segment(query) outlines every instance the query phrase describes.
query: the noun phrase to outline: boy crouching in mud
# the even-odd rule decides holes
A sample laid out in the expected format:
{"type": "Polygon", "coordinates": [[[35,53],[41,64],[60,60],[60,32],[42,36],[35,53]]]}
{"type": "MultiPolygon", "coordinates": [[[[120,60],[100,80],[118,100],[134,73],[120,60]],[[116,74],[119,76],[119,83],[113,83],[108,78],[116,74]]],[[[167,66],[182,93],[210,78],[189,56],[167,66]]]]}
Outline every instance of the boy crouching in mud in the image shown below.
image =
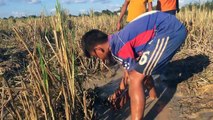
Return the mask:
{"type": "MultiPolygon", "coordinates": [[[[111,103],[114,104],[117,102],[119,96],[127,89],[130,97],[131,117],[132,120],[139,120],[143,119],[144,112],[146,100],[145,97],[145,86],[149,88],[150,92],[150,97],[156,98],[155,90],[153,86],[153,82],[150,76],[162,70],[169,62],[185,40],[187,35],[187,31],[184,25],[174,16],[167,13],[163,13],[158,11],[152,11],[141,15],[132,21],[128,24],[121,30],[113,34],[109,35],[99,30],[95,29],[89,31],[83,35],[82,40],[82,48],[86,56],[89,57],[93,56],[99,58],[103,60],[107,59],[111,56],[126,69],[126,74],[124,75],[124,79],[122,79],[119,89],[115,91],[115,93],[109,97],[111,103]]],[[[118,103],[121,108],[126,102],[127,97],[121,98],[118,103]]]]}

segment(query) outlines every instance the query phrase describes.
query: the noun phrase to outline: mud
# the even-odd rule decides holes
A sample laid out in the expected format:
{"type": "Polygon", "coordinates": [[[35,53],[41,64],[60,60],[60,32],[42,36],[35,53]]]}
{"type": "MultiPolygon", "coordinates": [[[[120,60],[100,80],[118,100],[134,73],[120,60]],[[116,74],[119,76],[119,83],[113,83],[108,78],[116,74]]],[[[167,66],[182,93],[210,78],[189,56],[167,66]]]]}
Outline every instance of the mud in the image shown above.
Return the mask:
{"type": "MultiPolygon", "coordinates": [[[[162,73],[153,76],[155,79],[155,84],[159,97],[154,100],[150,100],[148,96],[146,98],[146,106],[144,118],[146,120],[213,120],[213,94],[211,91],[213,86],[210,86],[206,92],[205,90],[205,94],[198,94],[201,89],[197,86],[193,86],[194,82],[200,82],[203,80],[196,76],[201,76],[206,74],[206,69],[210,69],[211,65],[211,62],[207,56],[200,54],[189,56],[190,55],[180,56],[175,56],[173,59],[162,73]]],[[[119,110],[114,110],[105,104],[103,103],[109,95],[113,93],[113,92],[117,87],[119,83],[123,73],[119,66],[116,66],[111,69],[113,70],[115,75],[111,77],[103,77],[99,76],[99,78],[95,77],[91,81],[87,83],[90,87],[92,86],[97,87],[96,89],[99,99],[96,103],[95,110],[97,114],[97,119],[102,120],[131,120],[130,108],[129,103],[125,105],[123,109],[119,110]]],[[[212,85],[212,83],[209,84],[212,85]]]]}

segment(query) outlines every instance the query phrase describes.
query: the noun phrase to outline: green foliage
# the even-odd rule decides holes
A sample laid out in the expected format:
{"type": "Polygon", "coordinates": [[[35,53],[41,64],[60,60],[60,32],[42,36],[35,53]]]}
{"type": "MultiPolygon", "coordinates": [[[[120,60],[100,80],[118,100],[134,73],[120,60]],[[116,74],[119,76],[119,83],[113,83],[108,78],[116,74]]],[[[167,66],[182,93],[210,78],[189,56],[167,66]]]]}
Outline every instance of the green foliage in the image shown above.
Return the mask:
{"type": "Polygon", "coordinates": [[[41,75],[45,86],[47,91],[50,91],[47,89],[49,89],[48,85],[49,87],[48,82],[48,74],[46,69],[45,60],[43,55],[41,42],[37,44],[37,48],[39,55],[39,63],[41,70],[42,74],[41,72],[42,75],[41,75]]]}

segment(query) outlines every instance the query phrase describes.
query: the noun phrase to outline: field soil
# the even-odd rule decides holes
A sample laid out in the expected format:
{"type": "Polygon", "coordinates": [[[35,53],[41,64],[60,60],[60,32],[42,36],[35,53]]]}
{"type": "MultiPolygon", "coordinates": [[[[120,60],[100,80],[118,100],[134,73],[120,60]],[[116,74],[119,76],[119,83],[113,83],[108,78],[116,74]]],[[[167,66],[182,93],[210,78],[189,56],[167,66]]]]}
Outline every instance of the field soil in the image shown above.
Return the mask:
{"type": "MultiPolygon", "coordinates": [[[[148,96],[147,97],[146,107],[145,114],[145,120],[154,120],[152,119],[161,120],[213,120],[213,76],[212,72],[213,66],[211,56],[207,56],[201,53],[196,52],[192,50],[181,50],[173,59],[162,73],[158,75],[154,75],[155,80],[155,84],[159,97],[154,100],[150,100],[148,96]]],[[[110,106],[105,103],[107,97],[116,89],[123,74],[120,66],[116,65],[111,67],[111,71],[107,71],[100,73],[97,75],[92,75],[84,84],[84,88],[90,88],[95,89],[97,95],[97,99],[95,102],[95,110],[98,120],[130,120],[131,117],[130,112],[129,104],[126,104],[123,109],[119,110],[113,110],[110,106]]],[[[27,76],[24,72],[29,61],[27,52],[23,49],[17,45],[17,41],[13,39],[5,39],[2,36],[0,43],[0,87],[5,88],[5,89],[9,86],[17,89],[20,84],[22,80],[25,80],[27,76]]],[[[3,100],[5,96],[1,96],[1,100],[3,100]]]]}
{"type": "MultiPolygon", "coordinates": [[[[150,100],[148,95],[146,94],[145,120],[213,120],[213,84],[213,79],[212,74],[208,75],[208,71],[212,68],[213,64],[209,59],[209,57],[202,54],[190,54],[188,50],[183,50],[178,53],[169,64],[162,73],[153,76],[155,80],[155,85],[159,97],[154,100],[150,100]]],[[[105,102],[108,96],[113,93],[118,86],[123,74],[122,70],[119,65],[116,65],[111,68],[111,71],[106,72],[100,75],[95,75],[89,80],[85,82],[85,87],[96,88],[97,93],[99,98],[95,105],[95,110],[97,113],[98,119],[105,120],[130,120],[131,118],[129,103],[128,103],[120,110],[114,110],[107,104],[105,102]]]]}

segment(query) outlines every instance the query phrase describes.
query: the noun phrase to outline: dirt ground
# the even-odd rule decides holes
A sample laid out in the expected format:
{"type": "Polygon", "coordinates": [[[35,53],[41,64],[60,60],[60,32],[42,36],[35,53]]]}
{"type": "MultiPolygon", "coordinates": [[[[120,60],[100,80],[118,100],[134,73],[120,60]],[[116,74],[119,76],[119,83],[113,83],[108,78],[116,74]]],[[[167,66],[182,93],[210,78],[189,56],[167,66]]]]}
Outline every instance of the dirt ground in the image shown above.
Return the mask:
{"type": "MultiPolygon", "coordinates": [[[[181,51],[176,55],[172,61],[166,68],[162,73],[153,76],[155,80],[155,84],[159,97],[154,100],[150,100],[147,95],[144,120],[213,120],[213,79],[212,74],[208,74],[208,72],[212,67],[213,65],[208,56],[200,54],[192,55],[194,54],[184,53],[188,51],[181,51]]],[[[117,87],[122,76],[122,71],[118,65],[115,65],[107,75],[100,75],[98,78],[94,77],[87,81],[85,84],[86,87],[95,87],[100,100],[96,104],[95,109],[97,113],[98,119],[103,120],[130,120],[131,118],[130,112],[129,103],[121,110],[113,110],[108,106],[104,102],[108,95],[112,94],[117,87]]]]}
{"type": "MultiPolygon", "coordinates": [[[[183,50],[177,54],[172,61],[163,72],[159,75],[154,75],[156,88],[159,96],[158,98],[152,101],[147,98],[145,116],[144,115],[145,120],[213,120],[213,75],[212,71],[213,67],[211,56],[207,56],[202,54],[196,53],[191,50],[183,50]]],[[[107,72],[90,77],[84,84],[85,88],[95,88],[99,99],[95,103],[95,109],[97,116],[97,120],[130,120],[131,117],[130,112],[129,103],[123,109],[119,110],[113,110],[104,102],[108,95],[112,94],[117,87],[123,73],[119,66],[115,64],[115,66],[111,68],[111,72],[107,72]]],[[[21,49],[14,43],[18,42],[12,39],[8,40],[1,39],[0,44],[0,78],[1,82],[0,86],[2,87],[3,78],[7,80],[8,84],[12,85],[16,85],[24,76],[21,72],[25,67],[28,63],[26,50],[21,49]]]]}

